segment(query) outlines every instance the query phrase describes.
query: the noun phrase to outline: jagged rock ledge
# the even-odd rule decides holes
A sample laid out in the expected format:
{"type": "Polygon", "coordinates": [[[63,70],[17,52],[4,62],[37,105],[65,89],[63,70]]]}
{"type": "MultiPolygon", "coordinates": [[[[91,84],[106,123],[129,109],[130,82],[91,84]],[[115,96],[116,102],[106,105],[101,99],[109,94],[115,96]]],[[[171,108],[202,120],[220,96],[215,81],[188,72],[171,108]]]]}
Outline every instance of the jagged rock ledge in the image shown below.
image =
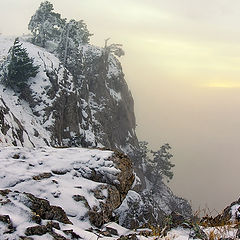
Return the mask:
{"type": "MultiPolygon", "coordinates": [[[[120,206],[126,195],[133,183],[135,177],[130,159],[122,154],[105,150],[77,148],[53,148],[47,147],[35,149],[31,149],[18,147],[5,147],[0,152],[0,159],[1,163],[0,168],[0,202],[1,206],[0,211],[0,223],[4,226],[0,228],[0,237],[7,236],[18,239],[20,236],[41,235],[47,234],[54,235],[60,233],[52,229],[61,228],[66,225],[64,229],[71,232],[75,229],[73,234],[82,235],[82,230],[93,226],[100,227],[105,223],[109,222],[114,219],[113,211],[120,206]]],[[[63,237],[67,237],[66,231],[61,233],[63,237]]]]}

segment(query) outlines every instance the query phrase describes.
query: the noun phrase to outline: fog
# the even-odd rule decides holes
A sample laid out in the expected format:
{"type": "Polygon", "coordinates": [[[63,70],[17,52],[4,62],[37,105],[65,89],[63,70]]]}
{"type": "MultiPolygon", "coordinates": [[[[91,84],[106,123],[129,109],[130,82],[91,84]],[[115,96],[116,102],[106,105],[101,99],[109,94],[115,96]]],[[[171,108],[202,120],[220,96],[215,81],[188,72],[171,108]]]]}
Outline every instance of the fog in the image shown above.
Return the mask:
{"type": "MultiPolygon", "coordinates": [[[[194,209],[207,206],[218,211],[239,197],[240,167],[239,155],[240,145],[240,26],[240,2],[236,0],[181,0],[100,0],[53,0],[55,10],[69,19],[73,18],[77,20],[82,19],[87,23],[90,32],[94,33],[91,42],[100,46],[104,46],[104,40],[111,36],[111,42],[122,43],[126,54],[121,60],[128,84],[132,92],[135,102],[135,111],[138,125],[137,132],[140,139],[148,141],[151,148],[156,149],[166,142],[171,145],[174,157],[173,162],[177,165],[174,169],[174,178],[170,183],[172,190],[177,194],[191,201],[194,209]]],[[[27,25],[31,16],[38,7],[41,1],[37,0],[0,0],[0,32],[4,34],[16,35],[27,33],[27,25]]]]}

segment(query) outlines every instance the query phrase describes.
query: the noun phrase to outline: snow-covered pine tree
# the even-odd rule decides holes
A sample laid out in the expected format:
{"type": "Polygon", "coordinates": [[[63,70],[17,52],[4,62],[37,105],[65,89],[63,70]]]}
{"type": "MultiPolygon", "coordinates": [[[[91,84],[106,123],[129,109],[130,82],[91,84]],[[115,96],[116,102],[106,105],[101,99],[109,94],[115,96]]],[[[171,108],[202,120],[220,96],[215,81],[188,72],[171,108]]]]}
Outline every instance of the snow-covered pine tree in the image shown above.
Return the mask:
{"type": "Polygon", "coordinates": [[[62,19],[60,14],[53,12],[53,6],[50,2],[46,1],[40,4],[40,6],[34,15],[32,16],[28,26],[28,29],[32,32],[33,36],[32,42],[37,45],[44,47],[46,46],[46,42],[49,40],[53,41],[58,42],[59,38],[61,34],[61,31],[65,24],[66,20],[67,19],[62,19]]]}
{"type": "Polygon", "coordinates": [[[29,58],[28,54],[26,49],[22,47],[22,43],[20,43],[19,38],[15,38],[14,45],[10,48],[9,53],[7,59],[3,65],[4,65],[4,76],[3,81],[6,86],[12,88],[12,89],[23,90],[26,86],[27,81],[31,77],[35,77],[38,72],[39,66],[34,66],[33,62],[33,58],[29,58]]]}
{"type": "Polygon", "coordinates": [[[93,34],[90,34],[85,23],[82,20],[78,21],[71,19],[65,26],[62,31],[60,39],[58,46],[57,51],[58,56],[61,61],[72,73],[76,71],[76,65],[79,68],[82,62],[82,58],[81,53],[79,48],[80,44],[84,44],[89,43],[90,37],[93,34]]]}
{"type": "Polygon", "coordinates": [[[70,20],[68,24],[69,30],[69,36],[75,43],[76,44],[84,44],[89,43],[90,39],[90,35],[91,36],[94,34],[90,34],[87,28],[87,26],[84,22],[83,20],[77,21],[73,19],[71,20],[70,20]]]}

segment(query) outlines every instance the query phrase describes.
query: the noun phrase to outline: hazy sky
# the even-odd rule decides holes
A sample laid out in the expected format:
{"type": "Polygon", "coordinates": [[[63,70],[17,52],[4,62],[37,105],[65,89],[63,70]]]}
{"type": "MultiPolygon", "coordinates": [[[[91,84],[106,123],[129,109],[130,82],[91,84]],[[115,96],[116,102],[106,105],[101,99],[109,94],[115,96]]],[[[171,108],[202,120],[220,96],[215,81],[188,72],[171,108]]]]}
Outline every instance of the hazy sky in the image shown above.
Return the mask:
{"type": "MultiPolygon", "coordinates": [[[[135,100],[135,109],[138,126],[138,134],[140,138],[149,141],[152,147],[156,148],[168,141],[173,148],[175,166],[175,176],[170,185],[174,192],[192,201],[194,207],[207,205],[211,208],[222,209],[227,204],[239,197],[240,167],[239,153],[240,149],[240,0],[234,0],[105,0],[53,0],[55,11],[61,13],[63,17],[79,20],[83,19],[87,24],[89,29],[94,35],[91,42],[100,46],[104,46],[104,39],[111,37],[111,42],[122,43],[127,55],[121,59],[129,86],[135,100]]],[[[38,7],[41,1],[37,0],[0,0],[0,32],[4,34],[18,34],[27,33],[27,25],[31,16],[38,7]]]]}

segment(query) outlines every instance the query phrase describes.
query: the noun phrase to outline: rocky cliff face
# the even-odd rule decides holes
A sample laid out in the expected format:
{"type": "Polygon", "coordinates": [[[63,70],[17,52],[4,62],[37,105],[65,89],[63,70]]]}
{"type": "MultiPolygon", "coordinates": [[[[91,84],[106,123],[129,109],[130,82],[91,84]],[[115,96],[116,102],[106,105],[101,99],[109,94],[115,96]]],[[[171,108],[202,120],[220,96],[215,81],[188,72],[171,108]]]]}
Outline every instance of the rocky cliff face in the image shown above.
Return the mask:
{"type": "MultiPolygon", "coordinates": [[[[0,89],[1,98],[0,100],[1,146],[41,147],[45,146],[64,147],[88,147],[92,148],[101,147],[115,149],[132,157],[136,171],[140,178],[131,175],[132,168],[131,163],[127,163],[119,152],[118,167],[121,171],[124,181],[119,188],[112,183],[110,187],[101,186],[97,191],[107,191],[115,193],[117,197],[108,201],[117,203],[110,210],[103,206],[105,212],[110,212],[104,218],[108,219],[114,210],[121,224],[131,228],[142,225],[148,222],[157,223],[172,211],[177,211],[187,215],[191,215],[191,208],[185,200],[177,198],[161,181],[154,195],[151,195],[151,183],[145,177],[138,165],[141,161],[134,155],[139,146],[135,131],[136,123],[134,113],[133,99],[126,83],[120,62],[111,54],[107,54],[105,50],[88,44],[81,45],[81,64],[75,70],[70,72],[59,60],[56,56],[44,49],[31,44],[22,40],[23,45],[34,60],[35,64],[40,66],[39,72],[35,78],[29,79],[28,88],[24,93],[16,93],[2,85],[0,89]],[[134,191],[128,192],[132,185],[135,178],[134,191]],[[133,215],[138,217],[139,221],[132,222],[133,215]],[[135,209],[138,205],[137,215],[135,209]],[[132,215],[127,213],[132,211],[132,215]]],[[[9,48],[13,45],[13,39],[5,38],[0,35],[0,62],[5,60],[9,48]]],[[[95,172],[94,181],[100,177],[107,176],[107,172],[103,171],[101,176],[95,172]]],[[[93,220],[98,227],[104,220],[93,220]]],[[[97,212],[93,208],[91,217],[97,212]]],[[[102,219],[101,213],[98,219],[102,219]]]]}
{"type": "Polygon", "coordinates": [[[30,146],[34,146],[33,144],[30,140],[28,133],[24,128],[21,123],[11,111],[2,98],[0,98],[0,123],[2,136],[1,141],[2,145],[7,144],[16,146],[18,145],[29,144],[30,146]]]}
{"type": "MultiPolygon", "coordinates": [[[[40,125],[47,131],[50,138],[46,139],[49,144],[55,146],[82,146],[89,147],[104,146],[113,149],[119,149],[126,153],[132,152],[138,143],[135,131],[136,124],[134,114],[133,99],[125,81],[121,66],[118,60],[112,55],[106,56],[104,49],[99,48],[86,44],[81,46],[83,66],[77,66],[78,72],[70,73],[54,55],[41,48],[26,42],[22,45],[28,50],[30,57],[33,57],[36,64],[40,66],[40,70],[37,76],[29,81],[29,90],[24,96],[25,102],[19,99],[19,95],[2,86],[1,96],[8,106],[9,102],[9,96],[15,96],[15,105],[25,103],[29,106],[29,110],[26,114],[33,115],[40,125]]],[[[7,39],[3,37],[0,40],[0,59],[6,58],[8,51],[12,44],[12,39],[7,39]]],[[[23,123],[23,127],[28,128],[33,128],[23,123]]],[[[44,130],[35,130],[40,133],[44,130]]]]}

